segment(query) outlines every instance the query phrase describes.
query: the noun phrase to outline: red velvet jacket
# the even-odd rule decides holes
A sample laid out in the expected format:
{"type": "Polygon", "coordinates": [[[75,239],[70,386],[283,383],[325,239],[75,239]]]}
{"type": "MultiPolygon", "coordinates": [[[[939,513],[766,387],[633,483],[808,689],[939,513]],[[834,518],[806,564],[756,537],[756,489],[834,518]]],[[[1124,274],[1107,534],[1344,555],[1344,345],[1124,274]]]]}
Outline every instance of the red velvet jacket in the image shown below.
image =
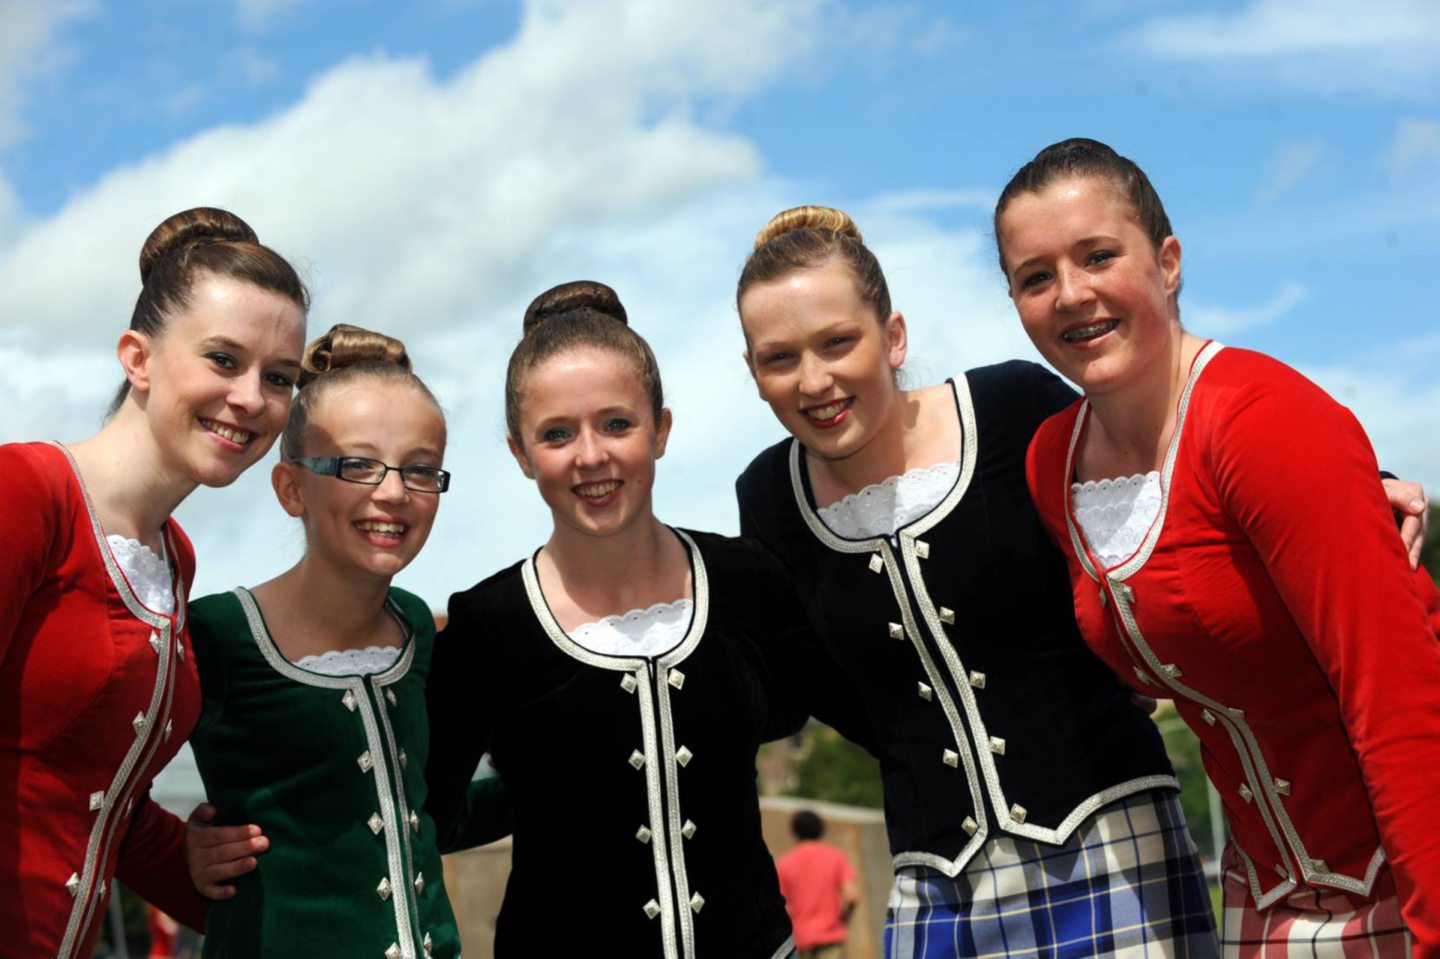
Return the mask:
{"type": "Polygon", "coordinates": [[[0,497],[8,505],[0,539],[0,930],[0,957],[89,957],[113,876],[184,922],[201,927],[204,902],[191,886],[183,855],[184,824],[149,799],[149,784],[189,734],[199,712],[199,685],[183,624],[187,587],[195,570],[191,544],[173,520],[164,529],[165,545],[175,571],[175,615],[149,611],[134,595],[109,550],[105,536],[66,452],[55,444],[13,444],[0,447],[0,497]]]}
{"type": "Polygon", "coordinates": [[[1299,374],[1265,355],[1211,344],[1198,355],[1181,399],[1176,429],[1161,471],[1163,498],[1158,518],[1134,556],[1107,570],[1089,553],[1069,507],[1074,452],[1090,411],[1082,401],[1044,422],[1031,444],[1028,480],[1042,519],[1068,557],[1079,626],[1096,653],[1148,695],[1171,698],[1202,744],[1205,767],[1223,802],[1261,909],[1302,885],[1339,889],[1361,899],[1369,895],[1379,868],[1389,861],[1418,956],[1440,955],[1440,649],[1432,625],[1437,593],[1427,577],[1412,575],[1377,478],[1377,462],[1353,415],[1299,374]]]}

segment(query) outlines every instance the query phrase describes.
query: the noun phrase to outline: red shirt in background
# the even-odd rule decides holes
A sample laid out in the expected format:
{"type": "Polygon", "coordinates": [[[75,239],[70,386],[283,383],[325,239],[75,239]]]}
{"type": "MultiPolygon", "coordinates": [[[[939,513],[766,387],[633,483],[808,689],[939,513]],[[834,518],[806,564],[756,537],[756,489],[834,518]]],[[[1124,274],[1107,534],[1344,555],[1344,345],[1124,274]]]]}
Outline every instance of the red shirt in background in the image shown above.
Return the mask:
{"type": "Polygon", "coordinates": [[[843,852],[818,840],[801,841],[776,862],[780,885],[792,923],[796,948],[803,949],[843,942],[847,937],[847,926],[842,916],[842,885],[855,879],[855,870],[843,852]]]}

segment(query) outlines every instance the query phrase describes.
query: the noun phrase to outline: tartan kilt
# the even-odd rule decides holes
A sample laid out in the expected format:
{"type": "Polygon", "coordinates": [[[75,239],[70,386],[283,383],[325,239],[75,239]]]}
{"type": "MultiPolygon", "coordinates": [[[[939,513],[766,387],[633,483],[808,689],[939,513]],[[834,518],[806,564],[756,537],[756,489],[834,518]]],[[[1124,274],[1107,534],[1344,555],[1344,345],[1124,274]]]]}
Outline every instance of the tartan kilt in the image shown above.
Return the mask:
{"type": "Polygon", "coordinates": [[[1260,912],[1256,908],[1243,859],[1231,842],[1222,856],[1223,896],[1221,943],[1224,959],[1287,959],[1292,956],[1314,959],[1410,959],[1413,943],[1402,919],[1392,873],[1384,866],[1377,875],[1369,900],[1337,891],[1303,886],[1260,912]]]}
{"type": "Polygon", "coordinates": [[[1208,888],[1175,791],[1155,790],[1131,796],[1104,807],[1084,822],[1061,847],[1005,835],[989,841],[954,879],[924,866],[901,869],[892,890],[885,932],[886,959],[993,959],[1022,956],[1028,959],[1081,959],[1085,957],[1182,957],[1210,959],[1218,954],[1213,912],[1208,888]]]}

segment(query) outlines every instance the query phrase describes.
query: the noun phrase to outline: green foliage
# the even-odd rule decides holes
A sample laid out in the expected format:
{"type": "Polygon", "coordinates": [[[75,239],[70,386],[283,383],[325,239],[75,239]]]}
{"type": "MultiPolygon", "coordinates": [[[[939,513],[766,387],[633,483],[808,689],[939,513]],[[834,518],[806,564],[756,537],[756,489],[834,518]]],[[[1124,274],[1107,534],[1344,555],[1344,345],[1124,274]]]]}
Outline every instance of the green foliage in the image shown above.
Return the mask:
{"type": "Polygon", "coordinates": [[[879,763],[862,748],[846,740],[829,727],[817,724],[807,729],[804,743],[793,765],[796,783],[790,794],[830,802],[874,808],[882,807],[882,790],[879,763]]]}
{"type": "Polygon", "coordinates": [[[1200,755],[1199,741],[1175,712],[1168,702],[1162,704],[1154,717],[1163,737],[1166,749],[1181,786],[1181,806],[1192,836],[1200,852],[1214,861],[1219,854],[1213,847],[1207,778],[1200,755]]]}

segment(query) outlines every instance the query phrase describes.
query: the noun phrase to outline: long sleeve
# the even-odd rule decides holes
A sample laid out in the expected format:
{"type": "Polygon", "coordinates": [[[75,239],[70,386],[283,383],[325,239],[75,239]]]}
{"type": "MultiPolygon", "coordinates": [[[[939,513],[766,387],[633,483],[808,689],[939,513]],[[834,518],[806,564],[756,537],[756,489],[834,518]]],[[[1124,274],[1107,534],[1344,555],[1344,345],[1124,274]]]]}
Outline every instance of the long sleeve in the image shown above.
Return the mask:
{"type": "Polygon", "coordinates": [[[1411,574],[1377,478],[1376,460],[1355,417],[1312,385],[1288,373],[1237,388],[1210,419],[1203,449],[1224,509],[1234,517],[1261,558],[1270,577],[1336,695],[1341,717],[1360,765],[1387,857],[1396,877],[1404,918],[1418,942],[1417,956],[1440,951],[1440,790],[1435,790],[1434,771],[1440,763],[1440,648],[1427,621],[1426,601],[1411,574]]]}
{"type": "Polygon", "coordinates": [[[501,787],[486,786],[472,789],[471,780],[490,739],[494,722],[492,697],[476,693],[478,683],[496,667],[482,662],[487,640],[479,612],[465,593],[451,596],[447,626],[437,635],[428,677],[426,693],[430,741],[426,772],[428,797],[426,807],[436,824],[438,845],[443,853],[494,840],[509,830],[497,831],[509,817],[508,797],[501,787]]]}
{"type": "Polygon", "coordinates": [[[196,890],[190,875],[185,853],[186,826],[182,820],[162,808],[151,799],[148,788],[136,807],[120,850],[116,876],[144,899],[196,931],[204,931],[209,901],[196,890]]]}
{"type": "Polygon", "coordinates": [[[31,460],[21,446],[0,446],[0,495],[10,505],[0,538],[0,662],[4,661],[10,644],[24,615],[27,603],[39,585],[49,564],[50,550],[59,532],[59,511],[53,501],[54,491],[50,483],[32,468],[31,460]]]}

